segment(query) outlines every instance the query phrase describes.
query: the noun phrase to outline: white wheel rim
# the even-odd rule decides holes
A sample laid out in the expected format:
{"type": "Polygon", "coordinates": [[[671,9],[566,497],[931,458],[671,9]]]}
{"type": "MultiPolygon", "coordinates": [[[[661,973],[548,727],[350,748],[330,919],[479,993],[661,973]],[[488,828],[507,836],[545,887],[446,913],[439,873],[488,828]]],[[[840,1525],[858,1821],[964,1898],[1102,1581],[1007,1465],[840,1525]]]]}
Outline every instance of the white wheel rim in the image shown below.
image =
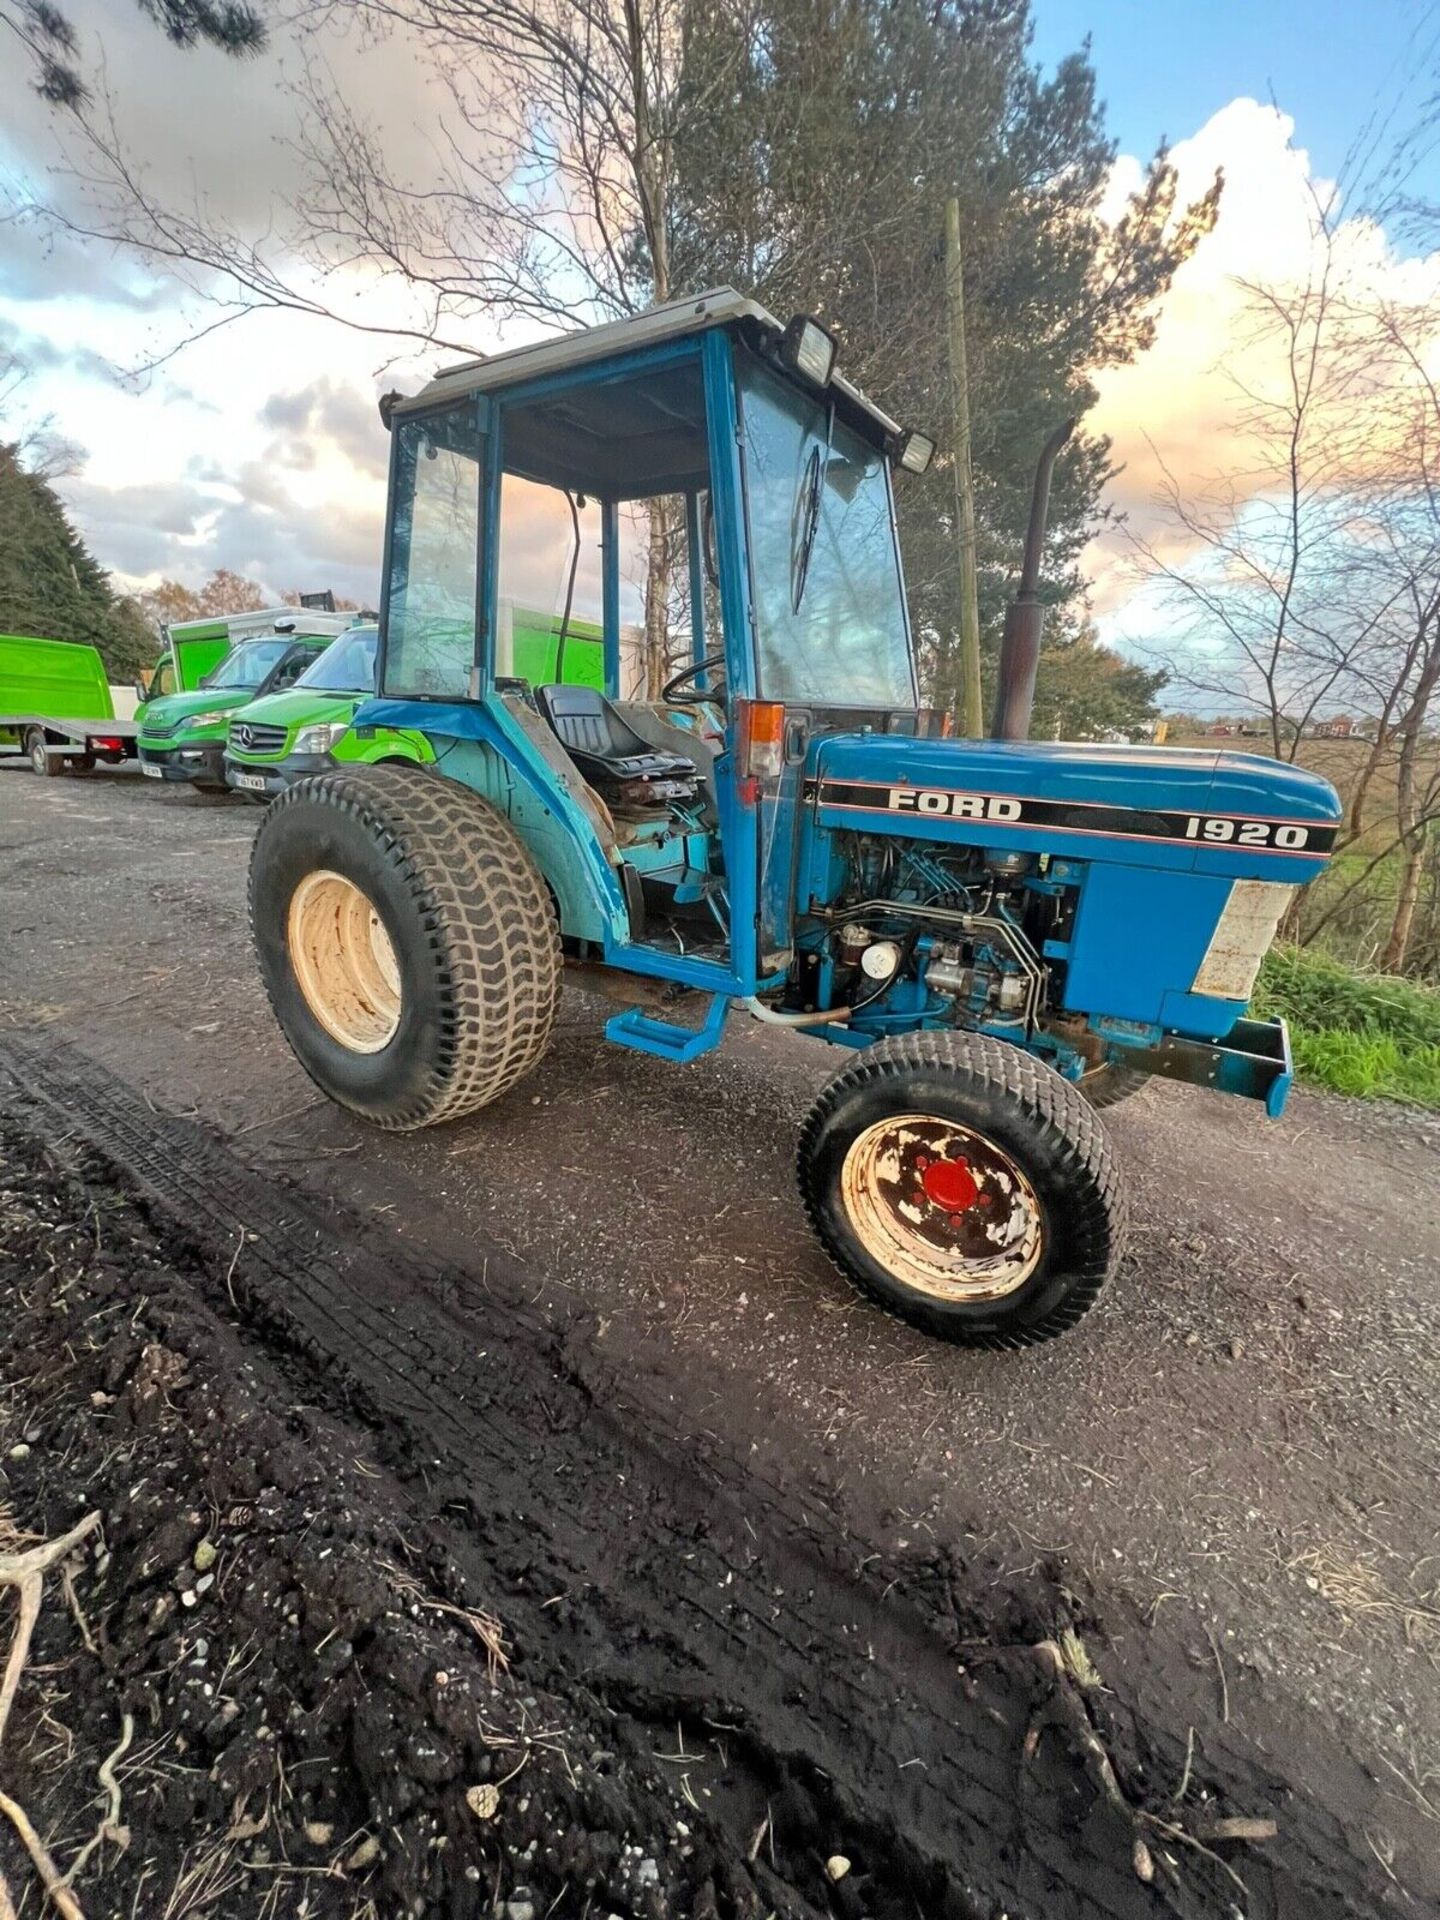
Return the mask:
{"type": "Polygon", "coordinates": [[[941,1301],[960,1303],[990,1302],[1014,1293],[1036,1270],[1043,1248],[1042,1214],[1033,1186],[1016,1162],[992,1141],[960,1124],[931,1115],[907,1114],[890,1117],[863,1130],[849,1146],[841,1170],[842,1198],[850,1223],[869,1255],[901,1284],[941,1301]]]}
{"type": "Polygon", "coordinates": [[[287,945],[294,974],[311,1013],[329,1035],[350,1051],[369,1055],[381,1051],[394,1036],[400,1022],[402,998],[399,968],[391,940],[372,901],[353,882],[332,870],[318,870],[303,878],[292,897],[287,918],[287,945]]]}

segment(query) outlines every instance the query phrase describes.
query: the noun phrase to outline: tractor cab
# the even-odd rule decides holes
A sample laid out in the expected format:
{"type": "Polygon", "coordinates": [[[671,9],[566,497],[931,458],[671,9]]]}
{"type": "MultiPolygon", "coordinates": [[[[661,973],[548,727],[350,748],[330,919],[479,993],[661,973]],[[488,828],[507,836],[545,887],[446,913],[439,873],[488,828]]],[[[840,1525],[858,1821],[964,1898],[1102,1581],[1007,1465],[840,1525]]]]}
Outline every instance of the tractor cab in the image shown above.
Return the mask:
{"type": "MultiPolygon", "coordinates": [[[[797,803],[813,739],[828,732],[914,733],[921,722],[891,492],[891,461],[929,453],[834,372],[832,340],[812,321],[784,328],[753,302],[727,289],[575,336],[459,366],[387,409],[393,452],[379,700],[356,716],[358,728],[423,728],[462,779],[502,783],[504,804],[557,848],[550,879],[564,936],[577,952],[634,971],[747,998],[784,973],[793,954],[797,803]],[[593,612],[603,632],[603,688],[528,683],[516,676],[503,608],[547,590],[564,625],[593,612]]],[[[653,1021],[616,1035],[656,1045],[653,1021]]]]}

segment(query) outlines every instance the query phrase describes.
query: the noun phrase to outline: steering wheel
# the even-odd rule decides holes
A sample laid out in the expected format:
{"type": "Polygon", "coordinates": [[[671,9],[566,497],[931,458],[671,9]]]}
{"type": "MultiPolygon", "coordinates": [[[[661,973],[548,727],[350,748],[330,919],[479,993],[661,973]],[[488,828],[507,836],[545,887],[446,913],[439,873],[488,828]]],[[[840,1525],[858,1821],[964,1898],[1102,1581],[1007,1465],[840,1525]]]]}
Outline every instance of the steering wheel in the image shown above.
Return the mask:
{"type": "Polygon", "coordinates": [[[706,690],[697,684],[700,676],[724,666],[725,656],[723,652],[717,652],[680,671],[664,684],[661,690],[661,700],[669,704],[693,705],[713,702],[723,706],[727,700],[723,672],[714,686],[706,690]]]}

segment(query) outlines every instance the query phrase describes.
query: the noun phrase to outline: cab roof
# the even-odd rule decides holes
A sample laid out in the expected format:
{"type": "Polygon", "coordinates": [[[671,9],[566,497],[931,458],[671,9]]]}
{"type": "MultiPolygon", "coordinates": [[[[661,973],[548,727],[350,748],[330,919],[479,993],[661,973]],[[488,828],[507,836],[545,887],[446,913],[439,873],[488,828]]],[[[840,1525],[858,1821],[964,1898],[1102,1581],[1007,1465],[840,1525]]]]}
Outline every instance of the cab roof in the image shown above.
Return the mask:
{"type": "MultiPolygon", "coordinates": [[[[394,415],[425,409],[474,393],[495,393],[552,374],[564,372],[640,349],[720,328],[745,328],[767,344],[778,342],[784,330],[781,322],[760,304],[727,286],[653,307],[640,314],[567,333],[543,341],[468,360],[440,371],[418,394],[393,401],[394,415]]],[[[901,432],[899,424],[837,372],[829,383],[869,425],[879,439],[886,442],[901,432]]]]}

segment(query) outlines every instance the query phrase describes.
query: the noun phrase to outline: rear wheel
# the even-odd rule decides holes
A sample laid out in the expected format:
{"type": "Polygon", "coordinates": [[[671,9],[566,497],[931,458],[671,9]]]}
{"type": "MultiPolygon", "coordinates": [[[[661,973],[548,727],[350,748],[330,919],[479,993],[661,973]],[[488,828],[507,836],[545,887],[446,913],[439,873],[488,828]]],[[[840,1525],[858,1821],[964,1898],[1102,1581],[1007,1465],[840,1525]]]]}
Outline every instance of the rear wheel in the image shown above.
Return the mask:
{"type": "Polygon", "coordinates": [[[48,752],[46,735],[42,728],[34,727],[29,730],[26,741],[29,760],[33,771],[43,777],[57,777],[64,772],[64,760],[58,755],[52,755],[48,752]]]}
{"type": "Polygon", "coordinates": [[[257,832],[250,872],[250,919],[261,970],[277,1018],[301,1064],[327,1095],[386,1128],[406,1131],[461,1116],[497,1099],[537,1063],[548,1044],[559,994],[561,958],[556,922],[544,881],[508,821],[470,788],[413,767],[367,767],[320,775],[293,785],[272,802],[257,832]]]}
{"type": "Polygon", "coordinates": [[[818,1235],[842,1272],[879,1303],[935,1335],[984,1347],[1014,1347],[1050,1338],[1076,1323],[1094,1302],[1112,1269],[1123,1233],[1124,1198],[1110,1147],[1090,1105],[1073,1085],[1023,1050],[979,1035],[921,1033],[880,1042],[869,1048],[822,1090],[802,1130],[798,1160],[802,1195],[818,1235]]]}

